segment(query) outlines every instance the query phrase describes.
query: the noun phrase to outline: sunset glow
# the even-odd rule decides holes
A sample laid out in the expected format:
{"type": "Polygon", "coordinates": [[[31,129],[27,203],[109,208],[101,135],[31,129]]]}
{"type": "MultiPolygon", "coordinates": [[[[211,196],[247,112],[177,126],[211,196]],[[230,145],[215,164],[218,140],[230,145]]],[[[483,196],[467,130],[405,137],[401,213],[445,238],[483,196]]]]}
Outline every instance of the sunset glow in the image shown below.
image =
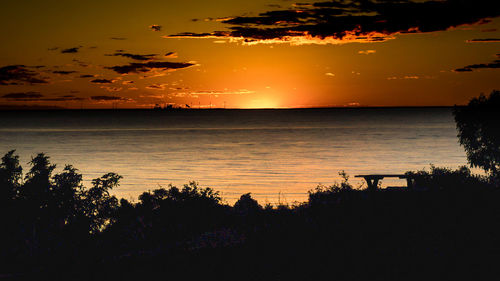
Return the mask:
{"type": "Polygon", "coordinates": [[[396,4],[377,3],[366,7],[337,1],[325,4],[313,1],[295,3],[261,0],[244,4],[222,0],[207,2],[168,1],[164,3],[150,0],[140,4],[129,0],[114,6],[114,1],[99,2],[95,0],[61,6],[58,1],[7,2],[0,15],[3,23],[0,29],[8,41],[1,45],[0,86],[0,106],[82,108],[150,108],[158,104],[172,104],[177,107],[222,108],[341,107],[356,104],[362,106],[426,106],[464,104],[472,95],[498,88],[498,49],[500,21],[490,2],[419,1],[396,4]],[[401,15],[395,14],[385,5],[394,5],[401,15]],[[421,11],[424,18],[420,19],[409,11],[421,11]],[[369,15],[360,23],[355,20],[363,14],[369,15]],[[91,9],[92,3],[100,5],[100,11],[91,9]],[[471,12],[469,5],[480,7],[471,12]],[[451,8],[456,16],[447,15],[451,8]],[[14,21],[17,29],[9,28],[14,21]],[[83,11],[75,16],[72,11],[83,11]],[[436,12],[425,15],[430,9],[436,12]],[[329,12],[332,16],[323,18],[329,12]]]}
{"type": "Polygon", "coordinates": [[[245,108],[266,109],[278,108],[282,108],[278,103],[273,100],[269,99],[262,99],[258,100],[253,100],[246,106],[248,107],[242,107],[245,108]]]}

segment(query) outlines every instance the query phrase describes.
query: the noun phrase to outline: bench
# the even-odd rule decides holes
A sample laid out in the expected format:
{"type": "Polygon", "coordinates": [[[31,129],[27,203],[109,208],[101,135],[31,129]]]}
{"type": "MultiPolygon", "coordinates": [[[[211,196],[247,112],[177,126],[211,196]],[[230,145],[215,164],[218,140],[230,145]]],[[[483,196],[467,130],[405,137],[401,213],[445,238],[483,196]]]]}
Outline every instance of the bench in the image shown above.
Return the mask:
{"type": "MultiPolygon", "coordinates": [[[[378,188],[378,183],[384,178],[389,178],[389,177],[402,179],[406,179],[407,183],[407,188],[411,188],[415,185],[414,184],[413,178],[409,175],[401,174],[372,174],[368,175],[355,175],[356,178],[364,178],[367,183],[368,187],[368,190],[377,190],[378,188]]],[[[392,190],[396,187],[391,187],[392,190]]],[[[400,188],[402,187],[397,187],[400,188]]]]}

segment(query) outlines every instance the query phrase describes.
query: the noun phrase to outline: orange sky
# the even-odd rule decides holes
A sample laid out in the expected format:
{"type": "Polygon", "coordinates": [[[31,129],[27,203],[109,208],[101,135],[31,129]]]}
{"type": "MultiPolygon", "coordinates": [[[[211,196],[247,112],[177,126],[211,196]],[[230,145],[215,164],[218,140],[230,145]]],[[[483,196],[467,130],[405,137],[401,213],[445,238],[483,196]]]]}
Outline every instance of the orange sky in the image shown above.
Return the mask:
{"type": "Polygon", "coordinates": [[[0,31],[4,38],[0,48],[0,106],[52,106],[74,108],[150,108],[156,104],[199,107],[260,108],[337,106],[422,106],[464,104],[473,96],[500,88],[499,65],[500,20],[497,10],[489,7],[488,1],[447,1],[385,2],[327,1],[303,1],[298,5],[292,1],[103,1],[34,1],[9,1],[0,12],[0,31]]]}

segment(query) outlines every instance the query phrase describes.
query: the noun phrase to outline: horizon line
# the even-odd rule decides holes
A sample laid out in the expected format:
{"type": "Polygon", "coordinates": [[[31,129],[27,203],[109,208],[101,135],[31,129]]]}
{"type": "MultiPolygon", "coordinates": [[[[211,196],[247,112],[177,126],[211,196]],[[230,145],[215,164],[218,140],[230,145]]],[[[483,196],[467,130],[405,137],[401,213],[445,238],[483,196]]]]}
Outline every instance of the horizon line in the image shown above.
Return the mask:
{"type": "Polygon", "coordinates": [[[164,109],[142,108],[139,107],[135,108],[69,108],[45,106],[10,106],[0,105],[0,111],[86,111],[99,110],[120,111],[133,110],[156,111],[162,112],[177,111],[189,111],[232,110],[302,110],[325,109],[386,109],[409,108],[449,108],[465,106],[466,105],[425,105],[421,106],[415,105],[385,106],[325,106],[303,107],[288,107],[266,108],[225,108],[219,107],[215,108],[182,108],[164,109]]]}

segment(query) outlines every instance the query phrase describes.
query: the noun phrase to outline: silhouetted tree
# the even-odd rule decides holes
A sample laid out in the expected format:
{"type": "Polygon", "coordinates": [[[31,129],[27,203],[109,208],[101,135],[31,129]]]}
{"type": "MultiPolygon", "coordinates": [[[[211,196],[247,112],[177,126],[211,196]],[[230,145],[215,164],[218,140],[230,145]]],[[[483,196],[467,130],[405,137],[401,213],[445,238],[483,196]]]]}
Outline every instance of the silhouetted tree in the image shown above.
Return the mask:
{"type": "Polygon", "coordinates": [[[500,109],[500,91],[495,90],[487,97],[483,95],[473,99],[464,107],[455,106],[454,113],[460,144],[464,146],[467,156],[469,162],[472,167],[479,167],[483,169],[498,181],[500,169],[500,132],[498,120],[500,109]]]}
{"type": "Polygon", "coordinates": [[[21,197],[31,202],[32,206],[33,207],[41,209],[48,207],[51,194],[53,189],[51,181],[52,173],[56,166],[50,164],[49,157],[42,153],[40,153],[29,162],[32,167],[26,175],[24,184],[20,192],[21,197]]]}
{"type": "Polygon", "coordinates": [[[234,204],[234,207],[235,211],[239,213],[244,215],[251,214],[258,212],[258,211],[262,210],[262,208],[258,203],[256,200],[251,197],[251,193],[247,193],[242,195],[241,195],[240,199],[234,204]]]}
{"type": "Polygon", "coordinates": [[[82,174],[77,173],[77,169],[70,165],[66,165],[62,173],[57,174],[53,177],[54,181],[53,193],[52,197],[55,211],[55,214],[61,219],[63,224],[67,225],[73,223],[81,214],[82,205],[81,202],[81,198],[84,193],[84,188],[82,182],[82,174]]]}
{"type": "Polygon", "coordinates": [[[11,150],[2,157],[2,161],[0,165],[0,202],[7,200],[12,200],[16,196],[21,183],[20,183],[22,176],[22,168],[19,164],[19,157],[16,155],[14,155],[15,150],[11,150]]]}
{"type": "Polygon", "coordinates": [[[95,233],[101,231],[106,224],[109,223],[114,213],[118,207],[118,199],[114,196],[110,196],[109,190],[110,190],[119,185],[119,180],[123,177],[114,173],[108,173],[99,178],[92,180],[93,187],[83,192],[82,196],[83,212],[89,221],[90,233],[95,233]]]}

